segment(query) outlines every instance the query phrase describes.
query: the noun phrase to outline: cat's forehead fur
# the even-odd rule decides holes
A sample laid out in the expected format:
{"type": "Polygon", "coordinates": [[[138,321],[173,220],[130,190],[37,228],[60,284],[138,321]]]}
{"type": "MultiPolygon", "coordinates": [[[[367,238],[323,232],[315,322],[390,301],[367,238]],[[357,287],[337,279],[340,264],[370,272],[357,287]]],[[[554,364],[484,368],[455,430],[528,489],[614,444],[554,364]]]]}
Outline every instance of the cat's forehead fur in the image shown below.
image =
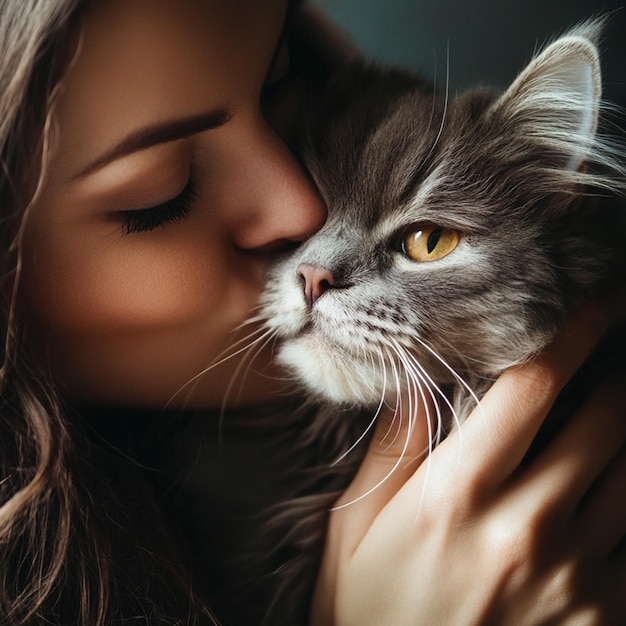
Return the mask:
{"type": "Polygon", "coordinates": [[[410,212],[415,220],[444,220],[443,225],[479,232],[492,229],[505,215],[501,205],[512,204],[520,208],[532,203],[534,220],[544,197],[567,180],[555,180],[562,171],[563,152],[573,150],[567,142],[588,142],[588,137],[575,137],[576,122],[556,129],[555,142],[537,141],[536,135],[545,132],[545,117],[579,115],[579,111],[588,109],[587,136],[592,137],[597,125],[597,105],[600,95],[600,70],[596,45],[602,23],[592,21],[573,30],[535,58],[500,100],[494,90],[476,88],[454,97],[435,93],[432,86],[419,78],[398,72],[357,65],[338,75],[321,100],[314,103],[317,112],[309,132],[308,164],[331,208],[345,223],[374,227],[391,212],[410,212]],[[586,89],[588,103],[574,101],[586,89]],[[557,137],[570,131],[571,138],[557,137]],[[579,58],[581,63],[571,63],[572,58],[579,58]]]}
{"type": "MultiPolygon", "coordinates": [[[[386,109],[379,120],[375,117],[383,111],[361,111],[358,106],[346,113],[351,117],[347,124],[341,115],[328,123],[326,134],[314,148],[322,151],[324,173],[318,174],[314,158],[309,163],[314,176],[331,208],[332,217],[352,226],[374,229],[388,218],[390,229],[399,217],[398,227],[407,222],[430,222],[475,233],[491,230],[507,218],[502,206],[511,202],[520,209],[531,202],[536,206],[545,185],[538,185],[541,171],[528,172],[531,166],[524,151],[529,142],[521,129],[507,126],[508,120],[486,113],[497,98],[495,91],[476,89],[449,100],[420,86],[409,88],[393,102],[393,110],[386,109]]],[[[382,73],[372,90],[398,89],[394,76],[382,73]]],[[[368,99],[367,84],[358,88],[364,101],[368,99]]]]}

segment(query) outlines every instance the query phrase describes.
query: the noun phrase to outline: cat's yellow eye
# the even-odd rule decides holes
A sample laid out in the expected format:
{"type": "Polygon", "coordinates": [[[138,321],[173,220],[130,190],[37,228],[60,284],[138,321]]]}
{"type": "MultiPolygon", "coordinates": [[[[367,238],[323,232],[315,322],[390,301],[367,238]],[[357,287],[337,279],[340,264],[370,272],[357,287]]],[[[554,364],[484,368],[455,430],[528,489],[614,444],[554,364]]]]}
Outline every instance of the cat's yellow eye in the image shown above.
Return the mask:
{"type": "Polygon", "coordinates": [[[418,262],[426,262],[438,260],[448,255],[458,246],[460,239],[459,234],[453,230],[436,226],[430,226],[426,225],[407,232],[402,241],[402,252],[411,259],[418,262]]]}

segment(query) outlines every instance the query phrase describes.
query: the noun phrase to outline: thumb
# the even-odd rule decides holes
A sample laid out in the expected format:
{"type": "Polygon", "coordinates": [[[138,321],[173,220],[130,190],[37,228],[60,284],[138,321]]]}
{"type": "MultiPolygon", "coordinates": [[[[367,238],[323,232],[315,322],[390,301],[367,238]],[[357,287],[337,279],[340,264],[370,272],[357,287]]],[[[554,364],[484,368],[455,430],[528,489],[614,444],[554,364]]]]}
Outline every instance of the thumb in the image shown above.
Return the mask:
{"type": "Polygon", "coordinates": [[[353,480],[331,511],[327,532],[324,554],[312,603],[311,624],[323,624],[334,623],[334,610],[340,573],[367,535],[381,513],[402,487],[414,474],[430,448],[432,407],[423,400],[415,410],[413,401],[399,402],[397,408],[383,410],[377,418],[374,435],[359,469],[353,480]]]}
{"type": "Polygon", "coordinates": [[[352,536],[356,543],[364,536],[378,515],[413,474],[430,451],[430,443],[432,439],[431,426],[433,412],[432,407],[420,398],[419,404],[415,409],[412,402],[404,402],[394,409],[384,409],[378,416],[374,434],[362,463],[352,482],[337,502],[333,510],[333,516],[342,518],[344,523],[349,523],[352,536]]]}

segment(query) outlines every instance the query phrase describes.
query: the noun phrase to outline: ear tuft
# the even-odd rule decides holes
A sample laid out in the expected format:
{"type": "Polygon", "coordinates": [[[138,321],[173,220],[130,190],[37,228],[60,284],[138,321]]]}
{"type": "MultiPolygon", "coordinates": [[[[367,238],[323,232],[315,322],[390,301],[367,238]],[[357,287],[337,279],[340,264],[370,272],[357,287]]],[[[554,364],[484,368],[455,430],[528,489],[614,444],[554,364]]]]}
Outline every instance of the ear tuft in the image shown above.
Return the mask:
{"type": "Polygon", "coordinates": [[[513,125],[516,132],[562,156],[562,167],[567,170],[577,171],[593,149],[598,122],[601,98],[601,83],[599,57],[597,46],[603,23],[602,19],[582,24],[551,43],[532,60],[503,95],[493,105],[490,110],[491,115],[504,116],[508,126],[513,125]]]}

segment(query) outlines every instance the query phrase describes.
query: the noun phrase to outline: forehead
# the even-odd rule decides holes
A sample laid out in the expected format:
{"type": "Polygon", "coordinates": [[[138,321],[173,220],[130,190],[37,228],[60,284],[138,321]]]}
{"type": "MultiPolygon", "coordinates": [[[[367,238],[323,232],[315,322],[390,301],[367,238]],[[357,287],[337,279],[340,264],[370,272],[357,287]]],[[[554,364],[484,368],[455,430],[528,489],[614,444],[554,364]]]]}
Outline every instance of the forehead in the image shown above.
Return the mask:
{"type": "Polygon", "coordinates": [[[54,167],[71,172],[87,159],[120,140],[131,131],[168,119],[201,113],[215,107],[235,107],[260,87],[281,30],[286,0],[97,0],[88,5],[83,15],[77,54],[67,73],[55,114],[62,146],[54,167]]]}

